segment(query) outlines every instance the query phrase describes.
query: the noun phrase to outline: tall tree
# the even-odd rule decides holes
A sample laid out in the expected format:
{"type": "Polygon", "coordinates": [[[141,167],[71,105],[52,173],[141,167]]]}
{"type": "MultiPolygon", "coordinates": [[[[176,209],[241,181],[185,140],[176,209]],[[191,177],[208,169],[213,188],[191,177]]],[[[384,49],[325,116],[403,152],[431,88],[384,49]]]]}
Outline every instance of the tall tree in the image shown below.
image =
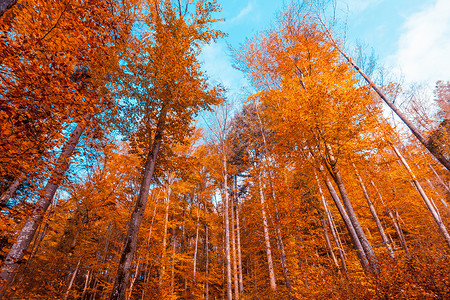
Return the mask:
{"type": "Polygon", "coordinates": [[[130,270],[136,249],[139,230],[146,205],[155,166],[159,151],[163,142],[172,139],[182,141],[194,116],[199,110],[219,101],[217,90],[208,88],[204,75],[200,72],[197,58],[201,45],[219,37],[222,33],[209,29],[210,24],[214,22],[210,14],[219,10],[216,2],[196,1],[194,12],[187,1],[185,9],[178,1],[178,7],[168,0],[148,2],[148,14],[144,20],[148,28],[147,35],[149,41],[141,42],[139,49],[127,58],[123,74],[124,78],[133,78],[133,84],[125,79],[118,83],[125,89],[125,93],[136,101],[135,112],[139,119],[144,120],[139,126],[135,141],[144,154],[142,175],[142,179],[135,207],[131,215],[127,234],[125,240],[114,285],[110,299],[124,299],[130,276],[130,270]]]}
{"type": "Polygon", "coordinates": [[[445,154],[440,146],[429,142],[424,135],[413,123],[394,103],[382,90],[382,89],[373,82],[370,78],[362,69],[344,50],[339,43],[333,36],[322,18],[318,12],[317,14],[318,19],[323,28],[326,35],[333,45],[342,55],[348,63],[350,65],[362,76],[367,83],[375,92],[390,108],[403,122],[422,145],[427,148],[432,155],[446,168],[450,171],[450,160],[445,154]]]}
{"type": "MultiPolygon", "coordinates": [[[[8,254],[0,276],[8,284],[12,281],[17,269],[17,263],[21,261],[69,166],[70,159],[83,132],[88,128],[91,132],[97,129],[93,125],[113,110],[114,106],[106,85],[109,79],[106,72],[112,72],[117,65],[117,58],[128,35],[131,24],[125,22],[130,15],[123,7],[130,8],[128,1],[114,5],[96,5],[82,1],[55,7],[46,2],[37,1],[26,5],[11,21],[0,23],[6,34],[0,45],[1,52],[5,54],[1,67],[5,72],[1,79],[2,91],[2,106],[7,113],[2,115],[2,133],[8,142],[4,143],[5,162],[2,166],[0,172],[4,177],[12,167],[18,179],[37,171],[44,172],[51,169],[47,183],[29,217],[8,254]],[[56,12],[60,14],[58,22],[43,33],[41,27],[47,18],[51,18],[56,12]],[[67,141],[63,138],[64,132],[73,121],[77,124],[67,141]],[[52,159],[53,148],[62,147],[59,158],[52,159]],[[22,112],[26,117],[20,124],[16,122],[22,112]],[[80,42],[79,31],[83,32],[85,40],[80,42]],[[108,57],[101,61],[97,58],[106,53],[108,57]],[[40,17],[38,23],[33,20],[36,16],[40,17]],[[67,31],[58,26],[69,27],[67,31]],[[25,150],[24,155],[16,155],[25,150]],[[53,160],[53,164],[47,164],[49,160],[53,160]],[[39,163],[47,165],[44,169],[39,163]],[[25,149],[32,149],[28,154],[25,149]],[[14,49],[20,50],[12,53],[14,49]]],[[[0,287],[0,296],[5,292],[6,283],[0,287]]]]}

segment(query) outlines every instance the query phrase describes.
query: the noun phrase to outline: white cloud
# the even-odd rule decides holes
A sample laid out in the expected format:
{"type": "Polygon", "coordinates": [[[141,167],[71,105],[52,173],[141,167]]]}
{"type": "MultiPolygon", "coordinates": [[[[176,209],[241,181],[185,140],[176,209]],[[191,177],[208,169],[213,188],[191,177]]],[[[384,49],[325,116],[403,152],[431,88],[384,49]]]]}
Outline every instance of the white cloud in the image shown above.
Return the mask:
{"type": "Polygon", "coordinates": [[[402,74],[407,82],[426,82],[432,84],[437,80],[450,80],[450,1],[446,0],[437,0],[434,4],[423,9],[422,11],[415,13],[408,17],[403,25],[403,31],[399,39],[397,52],[392,56],[388,58],[388,62],[393,65],[399,67],[402,74]]]}
{"type": "Polygon", "coordinates": [[[242,9],[241,10],[238,15],[230,19],[230,23],[233,23],[240,20],[241,19],[252,12],[253,8],[253,6],[252,2],[248,2],[247,6],[242,9]]]}

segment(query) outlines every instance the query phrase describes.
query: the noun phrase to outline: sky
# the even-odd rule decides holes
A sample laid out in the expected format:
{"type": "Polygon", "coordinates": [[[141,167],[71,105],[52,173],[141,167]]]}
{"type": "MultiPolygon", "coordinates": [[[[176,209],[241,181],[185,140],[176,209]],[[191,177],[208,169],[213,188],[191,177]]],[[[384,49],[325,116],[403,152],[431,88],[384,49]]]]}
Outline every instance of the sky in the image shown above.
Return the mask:
{"type": "MultiPolygon", "coordinates": [[[[341,21],[341,32],[346,32],[346,43],[347,51],[351,53],[357,43],[367,46],[368,52],[373,51],[378,60],[378,64],[382,66],[391,73],[394,79],[409,84],[421,83],[433,87],[437,80],[450,80],[450,0],[337,0],[337,14],[341,21]]],[[[228,89],[228,97],[237,97],[244,94],[245,86],[249,86],[244,76],[240,71],[233,69],[228,44],[237,48],[250,38],[259,32],[269,28],[276,22],[276,17],[290,1],[284,0],[218,0],[223,10],[215,16],[227,19],[218,24],[217,28],[227,33],[228,37],[204,47],[201,59],[204,63],[203,67],[214,83],[219,83],[228,89]]]]}

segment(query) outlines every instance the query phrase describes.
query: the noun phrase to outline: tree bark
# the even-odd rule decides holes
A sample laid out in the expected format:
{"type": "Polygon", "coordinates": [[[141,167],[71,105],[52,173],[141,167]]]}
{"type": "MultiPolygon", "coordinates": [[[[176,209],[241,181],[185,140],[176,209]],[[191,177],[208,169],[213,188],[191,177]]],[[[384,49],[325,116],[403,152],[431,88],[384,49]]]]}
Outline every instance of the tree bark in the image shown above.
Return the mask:
{"type": "Polygon", "coordinates": [[[385,204],[381,194],[378,190],[375,184],[371,178],[371,183],[377,193],[378,197],[379,197],[380,201],[385,208],[385,209],[389,216],[393,224],[397,234],[398,235],[401,247],[403,248],[407,256],[409,256],[409,250],[406,243],[403,233],[400,226],[399,225],[391,210],[387,208],[385,204]]]}
{"type": "Polygon", "coordinates": [[[21,262],[36,231],[43,218],[44,215],[52,201],[57,189],[59,186],[70,164],[70,158],[84,130],[84,122],[80,122],[71,134],[67,143],[63,148],[50,178],[46,186],[35,207],[18,236],[16,241],[13,245],[3,263],[1,268],[0,279],[5,281],[5,284],[0,284],[0,299],[2,298],[7,287],[13,279],[17,270],[18,266],[21,262]]]}
{"type": "Polygon", "coordinates": [[[197,213],[196,228],[195,247],[193,261],[193,283],[194,283],[193,287],[193,291],[195,291],[196,276],[197,260],[198,245],[199,231],[199,217],[200,213],[199,212],[199,208],[200,204],[198,202],[197,204],[197,213]]]}
{"type": "Polygon", "coordinates": [[[161,263],[161,267],[159,283],[160,287],[161,287],[164,280],[166,263],[165,260],[166,260],[167,244],[167,237],[169,213],[170,202],[171,190],[171,186],[173,182],[174,177],[173,173],[166,173],[167,179],[166,194],[167,192],[165,203],[166,205],[165,210],[164,229],[162,245],[161,263]]]}
{"type": "MultiPolygon", "coordinates": [[[[208,226],[206,222],[205,225],[205,250],[206,254],[205,269],[205,300],[209,300],[209,245],[208,226]]],[[[205,211],[206,209],[206,204],[205,206],[205,211]]]]}
{"type": "Polygon", "coordinates": [[[13,7],[17,2],[17,0],[0,0],[0,17],[9,9],[13,7]]]}
{"type": "Polygon", "coordinates": [[[140,259],[139,257],[136,265],[136,268],[133,279],[132,278],[131,283],[130,285],[128,297],[127,299],[131,299],[132,294],[135,281],[136,281],[139,270],[139,263],[140,259]]]}
{"type": "Polygon", "coordinates": [[[443,236],[446,240],[449,247],[450,247],[450,236],[445,225],[440,217],[438,212],[435,208],[430,200],[425,193],[417,179],[405,159],[397,148],[393,144],[392,146],[395,153],[402,163],[405,168],[408,172],[412,179],[414,185],[424,201],[427,207],[431,213],[441,232],[443,236]]]}
{"type": "Polygon", "coordinates": [[[447,209],[449,208],[448,203],[444,200],[442,195],[439,192],[434,186],[428,178],[424,179],[426,180],[431,189],[435,191],[436,195],[438,196],[440,201],[445,208],[447,209]]]}
{"type": "Polygon", "coordinates": [[[163,135],[165,127],[167,111],[167,107],[164,106],[161,111],[158,120],[154,139],[146,161],[137,201],[131,216],[127,234],[125,240],[114,284],[110,298],[112,300],[123,300],[125,297],[126,289],[128,285],[130,277],[130,270],[137,244],[138,235],[140,226],[146,206],[149,193],[149,190],[152,179],[157,156],[162,143],[163,135]]]}
{"type": "Polygon", "coordinates": [[[329,252],[334,263],[337,269],[338,268],[339,270],[339,264],[337,259],[334,253],[333,248],[330,241],[326,223],[325,219],[322,219],[321,221],[323,229],[324,229],[324,235],[329,252]]]}
{"type": "Polygon", "coordinates": [[[21,178],[16,178],[14,181],[2,195],[0,199],[0,207],[2,206],[6,206],[6,205],[8,201],[13,195],[23,181],[21,178]]]}
{"type": "MultiPolygon", "coordinates": [[[[225,146],[223,146],[223,156],[222,160],[223,170],[223,179],[224,209],[225,243],[225,260],[226,267],[227,293],[227,299],[232,300],[232,280],[230,248],[230,237],[229,214],[229,203],[228,184],[227,179],[228,175],[227,166],[225,146]]],[[[224,141],[221,142],[224,143],[224,141]]]]}
{"type": "Polygon", "coordinates": [[[235,221],[235,217],[234,202],[232,199],[231,204],[231,234],[232,246],[233,266],[233,271],[234,287],[235,299],[238,300],[240,299],[239,291],[238,274],[237,258],[236,247],[236,242],[235,221]]]}
{"type": "Polygon", "coordinates": [[[83,300],[85,299],[85,297],[87,290],[90,279],[90,276],[91,272],[92,271],[88,270],[86,277],[84,286],[82,294],[80,299],[83,300]]]}
{"type": "Polygon", "coordinates": [[[74,281],[78,271],[81,260],[82,259],[79,259],[76,267],[71,277],[71,279],[66,291],[66,292],[64,296],[64,300],[67,300],[68,297],[74,281]]]}
{"type": "Polygon", "coordinates": [[[330,173],[337,186],[341,196],[344,205],[350,220],[360,241],[370,265],[371,271],[374,273],[379,273],[379,269],[377,259],[373,250],[359,222],[355,213],[342,179],[335,159],[332,152],[331,148],[327,144],[326,148],[326,152],[328,159],[324,158],[324,162],[328,163],[327,166],[330,173]]]}
{"type": "Polygon", "coordinates": [[[369,206],[369,208],[373,217],[375,221],[383,242],[391,258],[395,258],[395,256],[389,241],[386,235],[383,227],[377,213],[368,193],[365,185],[354,164],[353,165],[357,179],[359,182],[365,198],[369,206]]]}
{"type": "Polygon", "coordinates": [[[239,203],[238,199],[236,185],[237,187],[236,177],[235,180],[235,209],[236,224],[237,242],[237,246],[239,270],[239,291],[242,297],[243,291],[244,293],[243,282],[242,264],[241,245],[240,231],[239,210],[239,203]]]}
{"type": "Polygon", "coordinates": [[[273,290],[276,290],[276,282],[274,268],[273,263],[271,246],[267,219],[265,205],[265,199],[260,171],[258,171],[258,181],[260,197],[263,224],[263,228],[265,243],[266,248],[267,260],[269,271],[270,288],[273,290]]]}
{"type": "Polygon", "coordinates": [[[450,189],[449,184],[445,184],[441,177],[432,166],[430,163],[429,166],[435,175],[438,179],[441,184],[448,193],[450,193],[450,189]]]}
{"type": "Polygon", "coordinates": [[[263,143],[266,156],[263,160],[263,163],[269,177],[269,181],[272,194],[272,197],[274,201],[275,217],[275,226],[277,246],[280,252],[280,262],[282,267],[283,275],[285,279],[285,283],[289,293],[289,299],[293,299],[292,293],[292,288],[290,280],[289,272],[287,264],[285,250],[279,220],[279,215],[277,203],[277,199],[275,193],[275,189],[273,183],[273,178],[271,170],[268,167],[267,161],[270,156],[265,133],[262,120],[260,115],[257,110],[256,113],[260,127],[260,131],[263,139],[263,143]]]}
{"type": "MultiPolygon", "coordinates": [[[[352,223],[334,188],[332,184],[326,175],[324,175],[324,180],[328,190],[335,203],[336,206],[346,226],[349,233],[354,246],[356,249],[358,258],[359,258],[362,267],[365,272],[371,272],[371,267],[370,267],[368,259],[362,246],[358,236],[352,223]]],[[[322,172],[324,170],[319,170],[322,172]]]]}
{"type": "Polygon", "coordinates": [[[315,176],[318,186],[319,193],[321,198],[324,209],[328,223],[334,239],[337,246],[342,265],[343,270],[347,273],[347,267],[346,263],[345,256],[339,237],[337,235],[332,218],[331,213],[328,208],[327,202],[326,201],[321,187],[320,182],[315,172],[315,176]]]}

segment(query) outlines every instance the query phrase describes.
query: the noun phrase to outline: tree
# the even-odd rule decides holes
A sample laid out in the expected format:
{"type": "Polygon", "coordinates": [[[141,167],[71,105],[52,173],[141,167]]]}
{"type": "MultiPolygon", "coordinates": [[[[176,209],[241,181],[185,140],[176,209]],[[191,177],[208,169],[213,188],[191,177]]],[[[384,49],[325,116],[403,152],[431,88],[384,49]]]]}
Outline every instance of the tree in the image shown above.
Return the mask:
{"type": "Polygon", "coordinates": [[[34,168],[35,164],[43,163],[53,154],[53,148],[62,147],[61,152],[51,165],[47,183],[30,215],[9,252],[2,267],[1,279],[7,282],[1,287],[0,296],[5,292],[6,285],[11,282],[22,259],[69,166],[70,159],[81,136],[86,129],[96,131],[91,120],[101,120],[104,115],[111,112],[114,107],[107,89],[108,72],[117,66],[117,58],[130,27],[128,16],[128,1],[114,5],[98,5],[81,1],[77,3],[68,3],[61,7],[52,7],[50,3],[38,1],[25,6],[23,12],[17,13],[14,19],[1,24],[8,32],[3,39],[0,48],[5,57],[2,63],[3,75],[1,79],[3,104],[6,112],[1,114],[2,122],[6,162],[0,170],[1,175],[11,175],[10,168],[14,166],[12,176],[18,179],[37,171],[45,172],[46,168],[34,168]],[[51,18],[56,11],[60,13],[57,23],[43,34],[41,26],[47,18],[51,18]],[[63,129],[70,128],[67,124],[77,125],[66,142],[63,138],[63,129]],[[78,29],[84,33],[84,40],[80,39],[78,29]],[[17,154],[27,149],[31,149],[30,153],[17,154]],[[41,22],[32,22],[37,15],[41,22]],[[98,59],[106,54],[107,58],[103,60],[98,59]],[[117,39],[117,33],[123,37],[117,39]],[[63,16],[69,8],[70,12],[63,16]],[[67,26],[69,30],[62,30],[67,26]]]}
{"type": "Polygon", "coordinates": [[[127,88],[128,95],[136,100],[136,116],[140,116],[143,123],[136,135],[138,146],[142,147],[146,157],[143,162],[142,179],[136,204],[131,217],[112,293],[110,299],[124,299],[130,276],[130,269],[136,248],[137,239],[140,226],[145,209],[157,157],[163,141],[170,139],[182,141],[193,117],[199,110],[219,102],[217,89],[209,89],[203,75],[199,70],[199,65],[196,58],[200,50],[201,45],[221,36],[220,32],[210,30],[208,26],[215,21],[211,17],[211,13],[219,11],[216,2],[199,1],[195,3],[195,10],[190,16],[186,15],[189,11],[187,5],[184,13],[180,3],[177,8],[169,1],[165,1],[149,2],[148,7],[149,12],[145,20],[148,30],[149,42],[140,42],[139,52],[135,52],[126,59],[123,76],[135,79],[131,81],[122,80],[120,84],[127,88]]]}
{"type": "Polygon", "coordinates": [[[333,45],[342,55],[348,63],[350,65],[362,76],[367,83],[376,93],[404,123],[408,127],[412,133],[419,141],[424,147],[428,149],[431,154],[446,168],[450,171],[450,161],[443,152],[441,148],[436,147],[436,145],[429,143],[423,134],[407,117],[404,113],[400,111],[393,101],[389,99],[387,95],[379,88],[361,68],[343,49],[335,39],[326,25],[322,19],[319,13],[317,13],[318,20],[324,29],[326,35],[333,45]]]}

